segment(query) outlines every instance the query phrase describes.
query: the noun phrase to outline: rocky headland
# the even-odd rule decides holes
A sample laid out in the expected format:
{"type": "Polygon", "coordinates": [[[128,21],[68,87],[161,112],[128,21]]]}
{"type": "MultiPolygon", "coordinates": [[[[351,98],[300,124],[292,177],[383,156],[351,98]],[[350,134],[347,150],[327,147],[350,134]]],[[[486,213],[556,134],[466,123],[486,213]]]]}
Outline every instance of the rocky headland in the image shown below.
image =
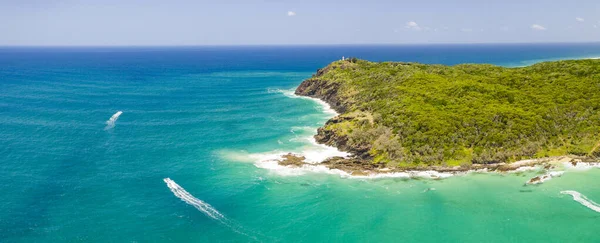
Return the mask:
{"type": "MultiPolygon", "coordinates": [[[[354,59],[335,62],[322,69],[297,87],[295,94],[323,100],[339,113],[320,128],[314,137],[317,142],[348,152],[352,156],[329,158],[321,163],[331,169],[338,169],[354,175],[362,175],[411,171],[432,171],[454,173],[477,170],[498,171],[513,171],[523,167],[542,165],[548,170],[557,163],[582,163],[599,161],[600,151],[600,80],[592,78],[600,74],[600,60],[565,61],[544,63],[524,68],[505,68],[488,65],[468,65],[450,66],[407,63],[375,63],[354,59]],[[562,90],[563,100],[557,100],[549,96],[556,95],[552,90],[573,84],[574,90],[562,90]],[[529,92],[539,92],[530,101],[529,92]],[[582,98],[581,89],[587,89],[584,94],[593,94],[582,98]],[[529,120],[528,115],[542,117],[529,120]],[[542,85],[558,87],[535,88],[542,85]],[[588,83],[575,86],[572,82],[588,83]],[[469,115],[461,116],[460,111],[469,115]]],[[[288,166],[300,166],[307,164],[301,155],[286,154],[279,163],[288,166]]]]}

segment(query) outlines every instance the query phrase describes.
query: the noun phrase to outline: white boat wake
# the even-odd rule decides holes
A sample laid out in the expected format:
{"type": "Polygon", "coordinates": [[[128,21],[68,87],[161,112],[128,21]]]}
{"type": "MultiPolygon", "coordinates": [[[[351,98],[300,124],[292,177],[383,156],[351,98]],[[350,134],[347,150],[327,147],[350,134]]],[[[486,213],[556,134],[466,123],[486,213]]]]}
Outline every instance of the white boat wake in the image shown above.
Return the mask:
{"type": "Polygon", "coordinates": [[[106,121],[107,127],[106,125],[105,130],[108,130],[114,128],[115,124],[115,123],[123,112],[121,111],[119,111],[112,115],[110,119],[106,121]]]}
{"type": "Polygon", "coordinates": [[[188,204],[193,206],[208,216],[214,219],[221,221],[226,218],[223,215],[209,204],[193,196],[183,188],[169,178],[162,179],[174,194],[176,196],[188,204]]]}
{"type": "Polygon", "coordinates": [[[597,203],[587,198],[583,195],[580,193],[576,191],[566,190],[568,191],[562,191],[559,193],[563,194],[567,194],[572,196],[574,200],[587,207],[590,208],[590,209],[600,213],[600,204],[597,203]]]}
{"type": "Polygon", "coordinates": [[[169,178],[164,178],[163,180],[174,195],[179,198],[183,201],[190,205],[191,205],[209,217],[218,221],[229,228],[235,232],[248,237],[256,241],[260,241],[254,235],[258,235],[254,232],[253,235],[246,233],[244,233],[249,231],[243,229],[240,225],[228,219],[222,214],[217,210],[209,204],[195,197],[188,192],[174,181],[169,178]]]}

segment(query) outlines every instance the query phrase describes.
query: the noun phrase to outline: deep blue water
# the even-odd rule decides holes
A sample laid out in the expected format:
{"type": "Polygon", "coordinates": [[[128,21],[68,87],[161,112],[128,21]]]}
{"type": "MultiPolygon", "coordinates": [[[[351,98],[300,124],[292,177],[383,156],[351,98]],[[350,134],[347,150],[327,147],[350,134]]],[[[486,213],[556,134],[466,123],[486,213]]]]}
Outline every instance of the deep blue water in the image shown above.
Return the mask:
{"type": "Polygon", "coordinates": [[[312,100],[293,97],[289,92],[318,69],[343,56],[351,56],[374,61],[403,61],[454,65],[461,63],[489,63],[506,66],[522,66],[546,60],[600,57],[600,43],[590,44],[431,45],[386,46],[308,46],[182,47],[0,47],[0,196],[0,242],[202,241],[338,241],[438,241],[444,237],[451,241],[587,241],[600,240],[593,231],[599,215],[558,194],[559,189],[577,190],[600,202],[600,191],[589,186],[599,179],[597,170],[573,174],[534,189],[530,194],[519,193],[524,176],[468,176],[440,181],[387,179],[379,180],[354,180],[324,173],[278,173],[256,164],[259,160],[286,151],[324,154],[330,151],[310,143],[309,138],[331,116],[312,100]],[[181,201],[166,185],[164,178],[170,178],[199,200],[181,201]],[[106,121],[118,111],[124,111],[112,127],[107,127],[106,121]],[[210,216],[213,206],[223,217],[210,216]],[[423,194],[423,190],[436,186],[436,192],[423,194]],[[458,189],[466,187],[478,183],[467,192],[458,189]]]}

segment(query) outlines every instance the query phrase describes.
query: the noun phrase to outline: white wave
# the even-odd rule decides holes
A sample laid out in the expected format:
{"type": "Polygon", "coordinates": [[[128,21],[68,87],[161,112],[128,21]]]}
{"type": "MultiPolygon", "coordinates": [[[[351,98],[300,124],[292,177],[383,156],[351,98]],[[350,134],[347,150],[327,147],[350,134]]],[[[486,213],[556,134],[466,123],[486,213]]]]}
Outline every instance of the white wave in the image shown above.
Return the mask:
{"type": "MultiPolygon", "coordinates": [[[[279,151],[279,150],[263,153],[248,153],[244,151],[239,152],[221,151],[220,155],[226,159],[238,161],[252,161],[256,167],[268,170],[276,174],[283,176],[297,176],[309,173],[320,173],[338,175],[344,178],[367,179],[390,178],[422,178],[435,179],[446,178],[459,173],[445,173],[434,171],[416,171],[385,173],[375,173],[367,175],[353,175],[347,172],[337,169],[331,169],[320,163],[331,157],[347,157],[352,154],[338,150],[337,148],[317,143],[313,136],[316,128],[307,126],[296,126],[291,128],[290,132],[296,134],[296,131],[307,131],[312,129],[313,133],[307,136],[299,136],[289,141],[305,141],[307,145],[294,151],[279,151]],[[299,156],[305,157],[306,164],[299,166],[285,166],[279,164],[283,156],[290,153],[299,156]]],[[[315,98],[300,96],[294,94],[294,90],[289,90],[269,89],[268,93],[281,93],[290,98],[310,99],[316,102],[322,106],[325,113],[332,116],[338,115],[327,103],[315,98]]]]}
{"type": "Polygon", "coordinates": [[[295,126],[290,129],[290,131],[291,133],[296,134],[296,131],[304,131],[313,132],[318,129],[316,128],[318,127],[304,126],[295,126]]]}
{"type": "Polygon", "coordinates": [[[350,176],[350,178],[363,179],[369,179],[390,178],[408,178],[406,179],[412,178],[435,179],[442,179],[450,177],[459,174],[464,174],[463,172],[451,173],[434,171],[430,170],[428,171],[410,171],[402,172],[382,173],[378,173],[366,175],[356,176],[350,176]]]}
{"type": "Polygon", "coordinates": [[[433,171],[417,171],[397,172],[383,173],[383,171],[366,175],[356,175],[337,169],[331,169],[320,163],[331,157],[348,157],[352,154],[341,151],[334,147],[329,146],[317,143],[313,136],[307,136],[301,138],[310,143],[299,151],[274,151],[263,153],[231,152],[221,153],[222,156],[231,160],[242,161],[249,161],[254,162],[255,166],[259,168],[266,169],[276,174],[283,176],[297,176],[309,173],[320,173],[338,175],[343,178],[366,179],[393,178],[417,178],[440,179],[449,177],[460,173],[448,173],[433,171]],[[307,164],[300,166],[290,166],[280,165],[279,163],[283,158],[281,157],[290,153],[300,157],[304,157],[307,164]]]}
{"type": "Polygon", "coordinates": [[[284,153],[280,154],[275,154],[251,155],[251,156],[259,159],[254,165],[259,168],[266,169],[278,175],[283,176],[297,176],[304,175],[308,173],[321,173],[326,174],[339,175],[343,177],[347,177],[352,176],[348,173],[337,169],[331,169],[323,165],[315,164],[307,164],[297,167],[279,165],[279,161],[281,160],[281,156],[288,153],[284,153]]]}
{"type": "MultiPolygon", "coordinates": [[[[351,155],[346,152],[341,151],[334,147],[321,144],[317,143],[312,134],[304,137],[299,137],[298,139],[302,139],[308,141],[310,145],[302,149],[298,154],[305,157],[305,161],[308,163],[316,164],[324,161],[329,158],[334,157],[346,157],[351,155]]],[[[339,114],[329,106],[330,105],[323,101],[319,99],[303,96],[299,96],[294,93],[295,89],[285,90],[276,89],[272,89],[268,92],[278,92],[290,98],[295,98],[308,99],[313,101],[320,105],[323,109],[323,112],[329,115],[334,116],[339,114]]],[[[290,131],[293,133],[298,130],[302,130],[305,131],[309,130],[316,131],[317,128],[313,127],[305,126],[293,126],[290,131]]],[[[292,139],[296,141],[297,139],[292,139]]]]}
{"type": "Polygon", "coordinates": [[[425,189],[422,193],[425,193],[431,191],[436,191],[436,188],[429,188],[425,189]]]}
{"type": "Polygon", "coordinates": [[[286,90],[276,89],[269,89],[268,91],[269,93],[273,93],[278,92],[276,93],[281,93],[287,97],[289,98],[300,99],[304,99],[311,100],[315,102],[321,106],[323,112],[327,114],[333,116],[331,117],[338,115],[338,113],[333,109],[331,107],[328,103],[319,99],[305,96],[300,96],[295,94],[295,89],[286,90]]]}
{"type": "MultiPolygon", "coordinates": [[[[343,178],[354,179],[372,179],[395,178],[406,178],[443,179],[459,174],[466,174],[466,172],[454,173],[447,173],[430,170],[431,171],[411,171],[401,172],[379,173],[373,173],[366,175],[353,175],[350,173],[337,169],[331,169],[324,165],[316,163],[305,164],[301,166],[290,166],[280,165],[278,162],[282,160],[282,156],[288,154],[288,152],[271,152],[269,153],[246,154],[249,158],[253,160],[256,167],[268,170],[280,176],[298,176],[310,173],[320,173],[324,174],[337,175],[343,178]]],[[[304,156],[301,154],[294,154],[298,156],[304,156]]],[[[239,157],[239,154],[231,157],[239,157]]],[[[307,158],[306,162],[309,163],[307,158]]]]}
{"type": "Polygon", "coordinates": [[[579,162],[574,165],[570,162],[564,162],[563,164],[566,169],[577,170],[583,171],[588,170],[594,168],[600,168],[600,163],[593,163],[579,162]]]}
{"type": "Polygon", "coordinates": [[[322,144],[317,143],[314,137],[311,136],[307,138],[309,142],[313,145],[299,153],[306,158],[306,163],[319,163],[324,161],[329,158],[334,157],[347,157],[352,154],[345,152],[341,151],[335,147],[329,146],[322,144]]]}
{"type": "Polygon", "coordinates": [[[576,191],[566,190],[568,191],[562,191],[559,193],[563,194],[567,194],[572,196],[574,200],[587,207],[590,208],[590,209],[600,213],[600,204],[590,200],[580,193],[576,191]]]}
{"type": "MultiPolygon", "coordinates": [[[[317,128],[308,126],[295,126],[290,129],[290,132],[295,134],[300,130],[302,135],[310,130],[310,134],[306,136],[298,136],[289,140],[291,142],[304,141],[307,145],[292,151],[275,151],[264,153],[259,153],[251,154],[244,151],[240,152],[221,152],[221,155],[227,159],[239,161],[252,161],[259,168],[267,169],[277,174],[286,176],[293,175],[302,175],[311,172],[318,173],[339,174],[345,176],[349,174],[340,170],[332,170],[323,165],[318,164],[329,158],[338,156],[344,158],[351,154],[338,150],[337,148],[317,143],[313,136],[317,128]],[[298,167],[292,167],[279,165],[278,161],[282,160],[282,156],[291,153],[304,157],[306,162],[313,165],[305,165],[298,167]]],[[[323,112],[332,117],[338,114],[327,103],[315,98],[300,96],[294,94],[294,90],[269,89],[268,93],[280,93],[290,98],[296,98],[312,100],[323,108],[323,112]]]]}
{"type": "Polygon", "coordinates": [[[519,167],[513,171],[510,171],[515,173],[520,172],[525,172],[539,169],[541,167],[535,166],[521,166],[523,167],[519,167]]]}
{"type": "Polygon", "coordinates": [[[235,150],[222,149],[224,150],[219,150],[214,152],[214,154],[226,160],[231,161],[239,162],[252,163],[256,162],[256,158],[252,158],[251,153],[247,152],[249,151],[241,150],[233,151],[235,150]]]}
{"type": "MultiPolygon", "coordinates": [[[[351,175],[350,173],[337,169],[331,169],[320,163],[331,157],[347,157],[352,154],[338,150],[337,148],[317,143],[313,136],[317,128],[306,126],[296,126],[291,128],[290,132],[296,134],[297,131],[312,131],[312,134],[305,136],[299,136],[290,140],[295,142],[300,141],[305,141],[307,145],[294,151],[274,151],[263,153],[232,152],[221,153],[222,156],[228,159],[239,161],[252,161],[256,167],[266,169],[276,174],[283,176],[297,176],[309,173],[316,173],[333,174],[345,178],[369,179],[384,178],[416,178],[414,177],[438,179],[439,178],[446,178],[453,175],[452,173],[442,173],[434,171],[415,171],[391,173],[379,173],[357,176],[351,175]],[[307,164],[300,166],[285,166],[279,164],[283,156],[290,153],[304,157],[307,164]]],[[[325,114],[332,117],[339,114],[328,104],[320,99],[295,95],[293,90],[269,89],[268,93],[281,93],[287,97],[296,99],[298,98],[312,100],[321,106],[325,114]]]]}
{"type": "Polygon", "coordinates": [[[110,117],[110,119],[106,121],[107,127],[106,125],[105,130],[107,130],[113,128],[115,125],[115,123],[123,112],[122,111],[118,111],[110,117]]]}
{"type": "Polygon", "coordinates": [[[550,172],[541,176],[537,176],[530,179],[525,183],[531,185],[537,184],[541,184],[555,177],[559,177],[563,175],[564,173],[564,171],[553,171],[551,172],[550,172]]]}
{"type": "Polygon", "coordinates": [[[209,204],[193,196],[189,193],[183,188],[169,178],[164,178],[163,180],[167,185],[172,192],[176,196],[188,204],[193,206],[208,216],[214,219],[221,221],[225,218],[224,216],[209,204]]]}

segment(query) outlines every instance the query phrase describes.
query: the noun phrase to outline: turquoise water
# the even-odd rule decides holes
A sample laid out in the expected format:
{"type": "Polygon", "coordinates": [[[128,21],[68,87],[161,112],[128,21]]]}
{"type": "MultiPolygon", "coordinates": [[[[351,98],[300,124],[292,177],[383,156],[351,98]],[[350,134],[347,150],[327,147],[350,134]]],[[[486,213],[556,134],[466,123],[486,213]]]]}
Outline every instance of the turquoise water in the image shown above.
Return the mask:
{"type": "Polygon", "coordinates": [[[353,56],[380,61],[389,60],[452,64],[467,62],[520,66],[546,60],[600,56],[600,44],[556,44],[552,45],[508,45],[277,47],[96,48],[0,48],[0,169],[3,173],[0,179],[0,242],[215,242],[306,242],[449,241],[472,242],[595,242],[600,241],[597,231],[600,214],[559,193],[564,190],[575,190],[600,203],[600,169],[568,170],[564,175],[537,186],[522,186],[536,171],[510,174],[473,174],[440,180],[395,178],[375,179],[348,178],[334,173],[278,169],[265,160],[284,152],[304,153],[316,159],[339,152],[310,143],[310,136],[333,114],[316,101],[292,96],[291,91],[318,68],[343,56],[353,56]],[[112,128],[105,123],[118,111],[123,111],[112,128]],[[165,183],[164,178],[170,178],[174,184],[165,183]]]}

